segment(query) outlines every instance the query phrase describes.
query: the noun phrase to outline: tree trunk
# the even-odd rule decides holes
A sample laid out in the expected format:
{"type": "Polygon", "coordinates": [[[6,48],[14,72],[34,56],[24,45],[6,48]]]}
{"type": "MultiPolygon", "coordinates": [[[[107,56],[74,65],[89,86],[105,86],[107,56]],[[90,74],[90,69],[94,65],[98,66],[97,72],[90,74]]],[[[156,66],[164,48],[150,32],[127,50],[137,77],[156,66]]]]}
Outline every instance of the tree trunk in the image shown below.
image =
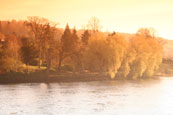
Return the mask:
{"type": "Polygon", "coordinates": [[[29,64],[28,63],[26,64],[27,68],[27,74],[29,74],[29,64]]]}
{"type": "Polygon", "coordinates": [[[40,70],[41,66],[41,47],[39,50],[39,56],[38,67],[40,70]]]}
{"type": "Polygon", "coordinates": [[[59,56],[59,59],[58,70],[61,71],[62,59],[62,51],[59,56]]]}
{"type": "Polygon", "coordinates": [[[47,69],[46,67],[47,70],[48,75],[51,67],[51,57],[50,50],[48,50],[47,61],[47,69]]]}

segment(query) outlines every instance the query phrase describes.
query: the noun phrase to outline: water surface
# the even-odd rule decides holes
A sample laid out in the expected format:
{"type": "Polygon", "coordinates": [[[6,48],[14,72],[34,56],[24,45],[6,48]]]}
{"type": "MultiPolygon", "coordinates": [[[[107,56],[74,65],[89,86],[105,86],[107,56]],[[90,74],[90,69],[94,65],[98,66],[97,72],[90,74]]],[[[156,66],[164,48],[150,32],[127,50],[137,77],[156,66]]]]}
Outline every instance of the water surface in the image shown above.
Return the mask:
{"type": "Polygon", "coordinates": [[[85,82],[63,83],[50,83],[52,84],[38,83],[17,84],[13,85],[0,85],[0,115],[173,115],[173,77],[163,77],[163,78],[156,80],[132,81],[117,81],[85,82]]]}

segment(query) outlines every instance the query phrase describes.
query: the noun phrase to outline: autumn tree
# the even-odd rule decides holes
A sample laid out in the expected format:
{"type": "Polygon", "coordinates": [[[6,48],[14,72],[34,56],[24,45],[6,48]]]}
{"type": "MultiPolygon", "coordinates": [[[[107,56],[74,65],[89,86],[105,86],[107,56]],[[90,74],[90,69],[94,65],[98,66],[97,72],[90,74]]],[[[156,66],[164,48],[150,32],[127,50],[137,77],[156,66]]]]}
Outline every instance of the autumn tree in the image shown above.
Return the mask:
{"type": "Polygon", "coordinates": [[[108,70],[110,71],[108,71],[111,77],[112,78],[116,77],[118,73],[118,71],[122,64],[124,58],[125,58],[127,51],[128,46],[127,42],[121,35],[115,34],[111,36],[108,36],[108,43],[109,47],[113,50],[110,50],[113,52],[109,52],[110,54],[113,53],[111,54],[113,55],[108,58],[111,59],[110,64],[111,65],[108,70]]]}
{"type": "Polygon", "coordinates": [[[28,17],[28,22],[27,20],[26,24],[30,29],[32,33],[34,38],[35,38],[35,41],[37,44],[38,49],[39,53],[39,58],[38,65],[39,69],[41,67],[42,55],[42,47],[43,45],[41,41],[44,36],[45,27],[46,27],[48,23],[49,23],[47,19],[36,17],[38,16],[33,16],[35,17],[28,17]]]}
{"type": "Polygon", "coordinates": [[[97,33],[93,35],[89,38],[88,46],[88,50],[86,51],[85,58],[85,64],[86,68],[90,71],[99,72],[108,72],[112,78],[114,78],[121,64],[125,51],[126,43],[124,39],[123,39],[119,36],[113,36],[108,38],[104,35],[101,33],[97,33]]]}
{"type": "Polygon", "coordinates": [[[161,54],[162,54],[162,50],[161,46],[156,40],[156,39],[146,37],[142,35],[140,36],[134,36],[131,40],[132,45],[132,49],[136,52],[135,59],[130,65],[130,71],[128,75],[128,78],[132,79],[136,79],[139,78],[152,76],[154,74],[155,70],[157,70],[159,65],[160,65],[162,59],[161,54]]]}
{"type": "Polygon", "coordinates": [[[136,52],[133,48],[131,42],[127,41],[127,44],[125,46],[126,50],[124,51],[124,55],[120,66],[117,72],[116,77],[122,79],[127,79],[128,74],[129,74],[131,69],[130,66],[132,64],[136,57],[136,52]]]}
{"type": "Polygon", "coordinates": [[[162,60],[162,46],[159,42],[154,39],[148,39],[147,41],[150,47],[150,51],[147,53],[150,53],[150,55],[146,64],[146,68],[143,74],[143,76],[149,77],[154,76],[152,75],[156,72],[155,71],[159,69],[159,65],[161,64],[162,60]]]}
{"type": "Polygon", "coordinates": [[[8,35],[6,39],[3,47],[3,51],[1,52],[0,61],[1,69],[2,67],[5,71],[9,72],[10,71],[16,71],[14,72],[20,71],[21,65],[22,67],[20,52],[21,43],[19,38],[16,37],[15,34],[11,34],[13,35],[8,35]]]}
{"type": "MultiPolygon", "coordinates": [[[[46,52],[49,53],[51,52],[49,52],[51,48],[49,47],[53,47],[50,45],[54,45],[51,43],[54,43],[54,33],[56,24],[51,22],[48,20],[44,18],[40,18],[35,16],[36,17],[28,17],[28,21],[26,23],[27,26],[30,27],[31,31],[32,32],[35,39],[36,44],[37,42],[38,53],[39,51],[38,58],[39,56],[38,66],[40,69],[41,63],[42,60],[43,62],[45,55],[50,56],[49,54],[45,54],[46,52]]],[[[47,58],[48,68],[50,68],[49,66],[50,64],[50,60],[48,56],[47,58]]]]}

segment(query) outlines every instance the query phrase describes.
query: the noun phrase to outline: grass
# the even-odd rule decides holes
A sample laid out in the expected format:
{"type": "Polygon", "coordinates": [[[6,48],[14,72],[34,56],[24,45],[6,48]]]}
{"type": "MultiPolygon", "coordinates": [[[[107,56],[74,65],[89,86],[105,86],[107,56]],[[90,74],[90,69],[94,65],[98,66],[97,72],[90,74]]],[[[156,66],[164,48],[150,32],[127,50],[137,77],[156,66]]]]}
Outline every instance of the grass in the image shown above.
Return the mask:
{"type": "Polygon", "coordinates": [[[45,66],[41,66],[39,70],[38,66],[33,66],[29,65],[28,67],[26,66],[24,66],[24,70],[29,72],[30,73],[41,70],[45,70],[47,68],[45,66]]]}

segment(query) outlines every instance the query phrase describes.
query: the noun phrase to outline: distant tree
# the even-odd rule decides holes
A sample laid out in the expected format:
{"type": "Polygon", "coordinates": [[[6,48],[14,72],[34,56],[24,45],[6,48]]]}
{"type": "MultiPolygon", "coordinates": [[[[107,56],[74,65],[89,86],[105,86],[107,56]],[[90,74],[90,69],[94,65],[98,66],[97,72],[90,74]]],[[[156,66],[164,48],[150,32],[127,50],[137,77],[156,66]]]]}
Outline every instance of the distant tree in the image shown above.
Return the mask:
{"type": "Polygon", "coordinates": [[[15,33],[18,38],[27,37],[29,37],[29,32],[28,34],[29,31],[25,24],[25,21],[19,21],[14,20],[10,21],[0,21],[1,25],[0,23],[0,32],[4,34],[5,35],[9,35],[15,33]]]}
{"type": "Polygon", "coordinates": [[[87,26],[88,30],[90,30],[94,33],[100,31],[101,29],[100,20],[98,18],[94,17],[92,17],[88,22],[87,26]]]}
{"type": "Polygon", "coordinates": [[[138,35],[142,35],[146,37],[147,38],[154,38],[156,33],[156,30],[152,28],[141,28],[135,33],[138,35]]]}
{"type": "Polygon", "coordinates": [[[89,31],[87,30],[85,30],[84,33],[83,33],[81,38],[83,39],[81,39],[84,45],[87,45],[88,44],[88,40],[90,36],[89,31]]]}
{"type": "Polygon", "coordinates": [[[114,30],[113,32],[109,34],[109,36],[113,36],[117,34],[116,33],[114,30]]]}

